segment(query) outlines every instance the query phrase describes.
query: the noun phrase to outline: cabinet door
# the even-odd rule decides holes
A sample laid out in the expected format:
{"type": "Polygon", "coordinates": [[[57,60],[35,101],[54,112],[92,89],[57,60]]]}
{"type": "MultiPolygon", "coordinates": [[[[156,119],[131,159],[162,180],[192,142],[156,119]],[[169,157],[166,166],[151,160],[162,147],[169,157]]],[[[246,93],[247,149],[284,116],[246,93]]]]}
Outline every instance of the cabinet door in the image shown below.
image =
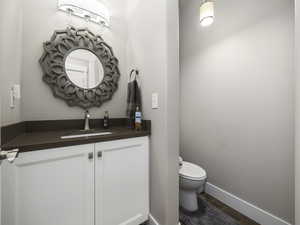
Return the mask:
{"type": "Polygon", "coordinates": [[[107,142],[96,144],[96,155],[98,156],[96,160],[96,170],[95,174],[96,184],[96,189],[95,193],[96,197],[95,211],[96,215],[96,225],[138,225],[144,222],[148,219],[149,209],[149,153],[148,138],[146,137],[107,142]]]}
{"type": "Polygon", "coordinates": [[[94,159],[89,154],[94,152],[94,145],[77,146],[24,153],[21,153],[12,165],[7,162],[2,163],[2,224],[9,225],[94,225],[94,159]]]}

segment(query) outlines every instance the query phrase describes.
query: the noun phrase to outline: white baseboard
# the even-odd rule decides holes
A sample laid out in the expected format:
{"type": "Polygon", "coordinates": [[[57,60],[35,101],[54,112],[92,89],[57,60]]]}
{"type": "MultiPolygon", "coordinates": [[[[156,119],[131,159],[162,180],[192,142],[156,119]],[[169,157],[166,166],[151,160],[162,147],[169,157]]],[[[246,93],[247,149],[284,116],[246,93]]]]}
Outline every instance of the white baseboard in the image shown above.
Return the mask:
{"type": "Polygon", "coordinates": [[[150,214],[149,217],[149,225],[160,225],[156,219],[150,214]]]}
{"type": "Polygon", "coordinates": [[[291,225],[291,224],[268,212],[250,203],[245,201],[226,191],[212,184],[208,183],[206,185],[206,193],[214,197],[230,207],[234,209],[255,221],[260,224],[265,225],[291,225]]]}
{"type": "MultiPolygon", "coordinates": [[[[150,214],[149,217],[149,225],[160,225],[156,219],[150,214]]],[[[181,225],[181,223],[178,223],[178,225],[181,225]]]]}

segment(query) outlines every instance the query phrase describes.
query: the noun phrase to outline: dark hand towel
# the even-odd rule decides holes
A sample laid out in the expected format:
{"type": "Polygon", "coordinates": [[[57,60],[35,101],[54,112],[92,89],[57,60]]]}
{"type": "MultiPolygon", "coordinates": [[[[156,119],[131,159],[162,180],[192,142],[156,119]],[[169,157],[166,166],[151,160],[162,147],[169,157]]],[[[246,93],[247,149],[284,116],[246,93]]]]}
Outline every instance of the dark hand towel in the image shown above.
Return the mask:
{"type": "Polygon", "coordinates": [[[134,119],[135,115],[136,108],[139,107],[140,111],[142,111],[141,98],[141,91],[138,84],[137,80],[136,79],[128,83],[127,103],[127,109],[126,113],[128,118],[130,119],[134,119]]]}

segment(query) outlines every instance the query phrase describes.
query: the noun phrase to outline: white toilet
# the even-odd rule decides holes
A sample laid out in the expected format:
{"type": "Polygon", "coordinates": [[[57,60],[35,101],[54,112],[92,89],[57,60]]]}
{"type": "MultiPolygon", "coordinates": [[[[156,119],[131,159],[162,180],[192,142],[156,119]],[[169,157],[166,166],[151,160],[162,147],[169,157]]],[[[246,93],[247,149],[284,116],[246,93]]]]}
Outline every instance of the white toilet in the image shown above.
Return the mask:
{"type": "Polygon", "coordinates": [[[180,158],[180,169],[179,173],[180,191],[180,197],[179,195],[180,202],[180,206],[186,210],[191,212],[199,210],[198,209],[197,195],[199,191],[200,192],[204,191],[204,187],[206,180],[207,176],[206,171],[199,166],[192,163],[186,162],[181,159],[183,158],[180,158]]]}

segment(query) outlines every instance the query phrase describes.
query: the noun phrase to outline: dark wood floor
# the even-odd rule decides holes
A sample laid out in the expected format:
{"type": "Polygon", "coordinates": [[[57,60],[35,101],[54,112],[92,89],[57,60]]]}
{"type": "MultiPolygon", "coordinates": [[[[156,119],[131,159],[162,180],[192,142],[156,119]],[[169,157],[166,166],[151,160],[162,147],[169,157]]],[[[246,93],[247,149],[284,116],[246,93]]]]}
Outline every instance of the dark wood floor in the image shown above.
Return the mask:
{"type": "MultiPolygon", "coordinates": [[[[201,196],[205,198],[205,199],[217,208],[228,215],[234,219],[241,225],[261,225],[259,224],[247,217],[235,210],[231,208],[215,198],[207,194],[201,194],[201,196]]],[[[146,225],[149,223],[147,222],[143,224],[140,225],[146,225]]]]}
{"type": "Polygon", "coordinates": [[[211,196],[207,194],[202,194],[202,198],[203,197],[209,202],[217,208],[224,212],[225,213],[230,216],[242,225],[261,225],[243,215],[237,211],[224,204],[218,200],[211,196]]]}

